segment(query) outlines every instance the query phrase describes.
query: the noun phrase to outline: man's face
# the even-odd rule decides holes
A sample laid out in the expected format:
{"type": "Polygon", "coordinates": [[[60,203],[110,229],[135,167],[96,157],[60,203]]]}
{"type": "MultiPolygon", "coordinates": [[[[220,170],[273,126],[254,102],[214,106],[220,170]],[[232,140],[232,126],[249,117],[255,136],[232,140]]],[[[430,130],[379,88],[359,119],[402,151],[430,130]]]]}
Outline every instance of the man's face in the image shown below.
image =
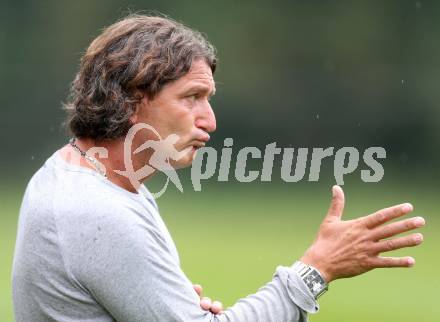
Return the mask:
{"type": "MultiPolygon", "coordinates": [[[[210,137],[208,133],[215,131],[216,127],[216,122],[214,113],[209,102],[210,97],[215,93],[215,84],[211,70],[207,63],[203,60],[195,60],[192,65],[188,73],[177,80],[166,84],[160,92],[151,100],[147,98],[143,99],[136,114],[132,118],[133,123],[145,123],[155,128],[163,139],[166,139],[169,135],[174,134],[178,136],[178,139],[174,146],[178,152],[187,149],[185,154],[177,160],[170,160],[173,167],[178,168],[189,166],[192,162],[195,156],[196,150],[205,145],[210,137]]],[[[138,140],[142,140],[141,144],[149,140],[159,140],[150,130],[143,130],[139,135],[138,140]]]]}

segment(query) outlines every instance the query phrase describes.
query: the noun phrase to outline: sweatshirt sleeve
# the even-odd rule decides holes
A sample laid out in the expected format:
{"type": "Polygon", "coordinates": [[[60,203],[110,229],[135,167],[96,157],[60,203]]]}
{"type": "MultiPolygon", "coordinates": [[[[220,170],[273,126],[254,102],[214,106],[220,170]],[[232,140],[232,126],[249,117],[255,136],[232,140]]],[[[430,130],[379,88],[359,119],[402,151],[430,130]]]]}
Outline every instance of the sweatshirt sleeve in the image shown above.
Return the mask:
{"type": "Polygon", "coordinates": [[[86,219],[88,224],[80,225],[80,232],[72,233],[72,229],[66,229],[61,235],[61,245],[67,267],[78,286],[85,290],[118,321],[130,322],[141,321],[181,321],[187,322],[191,321],[272,322],[307,321],[307,312],[317,312],[318,306],[311,293],[301,279],[296,275],[291,267],[277,267],[272,279],[255,293],[237,301],[238,302],[217,316],[201,308],[198,295],[194,290],[191,282],[182,271],[178,262],[171,254],[169,246],[156,225],[154,218],[137,213],[133,210],[121,209],[117,211],[113,209],[107,213],[93,216],[94,220],[86,219]]]}

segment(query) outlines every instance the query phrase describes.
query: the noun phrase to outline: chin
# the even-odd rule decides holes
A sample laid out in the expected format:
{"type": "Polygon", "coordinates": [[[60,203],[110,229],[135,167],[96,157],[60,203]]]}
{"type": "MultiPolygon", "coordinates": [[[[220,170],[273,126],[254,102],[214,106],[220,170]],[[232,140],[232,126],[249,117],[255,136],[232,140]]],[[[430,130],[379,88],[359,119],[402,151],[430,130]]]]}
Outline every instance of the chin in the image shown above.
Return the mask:
{"type": "Polygon", "coordinates": [[[195,157],[197,152],[196,149],[193,149],[190,151],[183,157],[178,160],[171,160],[171,165],[172,165],[174,169],[180,169],[185,168],[191,166],[192,163],[195,157]]]}
{"type": "Polygon", "coordinates": [[[186,168],[190,166],[191,166],[192,163],[190,162],[188,163],[182,164],[180,163],[176,165],[173,165],[174,169],[177,170],[186,168]]]}

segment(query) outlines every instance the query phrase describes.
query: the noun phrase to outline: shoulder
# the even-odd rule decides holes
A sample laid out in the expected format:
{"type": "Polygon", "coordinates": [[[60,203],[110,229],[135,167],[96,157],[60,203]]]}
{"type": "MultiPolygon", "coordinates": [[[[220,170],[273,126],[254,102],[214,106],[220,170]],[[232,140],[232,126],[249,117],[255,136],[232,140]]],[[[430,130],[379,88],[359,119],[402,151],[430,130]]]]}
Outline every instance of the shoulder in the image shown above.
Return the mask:
{"type": "Polygon", "coordinates": [[[87,187],[82,188],[80,193],[72,192],[61,196],[57,203],[55,218],[58,233],[60,248],[68,268],[80,281],[87,281],[92,276],[99,275],[109,265],[123,265],[137,260],[138,256],[156,257],[160,254],[169,253],[167,243],[153,213],[153,208],[149,207],[106,184],[89,183],[87,187]]]}
{"type": "Polygon", "coordinates": [[[34,176],[29,183],[26,193],[23,210],[24,216],[32,218],[32,226],[46,227],[50,225],[57,234],[62,245],[75,248],[90,241],[94,241],[97,235],[102,234],[120,238],[137,239],[141,236],[145,238],[151,236],[159,240],[163,239],[161,229],[156,219],[158,215],[154,200],[144,187],[141,192],[144,196],[131,193],[112,183],[102,176],[92,170],[77,166],[69,166],[56,152],[34,176]]]}
{"type": "Polygon", "coordinates": [[[59,224],[61,232],[68,232],[76,227],[80,227],[84,234],[93,232],[97,229],[126,232],[135,227],[141,227],[147,231],[153,231],[157,230],[153,212],[157,210],[153,207],[149,207],[141,200],[141,196],[137,196],[119,188],[108,182],[103,182],[107,179],[101,178],[82,178],[62,191],[57,192],[55,211],[56,219],[59,224]]]}

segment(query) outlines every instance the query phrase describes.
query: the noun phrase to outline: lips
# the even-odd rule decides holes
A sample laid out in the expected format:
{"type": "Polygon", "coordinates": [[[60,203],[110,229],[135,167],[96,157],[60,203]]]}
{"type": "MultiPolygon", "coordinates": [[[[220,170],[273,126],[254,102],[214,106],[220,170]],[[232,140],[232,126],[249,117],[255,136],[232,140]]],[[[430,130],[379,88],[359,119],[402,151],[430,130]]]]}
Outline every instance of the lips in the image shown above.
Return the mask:
{"type": "Polygon", "coordinates": [[[206,142],[199,141],[195,141],[191,143],[192,149],[194,152],[198,150],[206,145],[206,142]]]}
{"type": "Polygon", "coordinates": [[[197,150],[198,149],[204,147],[206,145],[205,142],[197,141],[192,144],[193,148],[197,150]]]}
{"type": "Polygon", "coordinates": [[[202,134],[196,137],[191,141],[187,145],[192,147],[194,151],[206,146],[206,144],[209,140],[210,138],[209,134],[205,133],[202,133],[202,134]]]}
{"type": "Polygon", "coordinates": [[[209,134],[205,133],[204,134],[199,136],[200,137],[195,138],[193,146],[200,148],[200,147],[204,147],[209,140],[210,138],[209,134]]]}
{"type": "Polygon", "coordinates": [[[205,146],[207,142],[207,141],[206,141],[199,140],[195,141],[198,145],[205,146]]]}
{"type": "Polygon", "coordinates": [[[205,133],[204,134],[196,138],[196,140],[204,143],[208,142],[210,139],[210,138],[209,134],[205,133]]]}

